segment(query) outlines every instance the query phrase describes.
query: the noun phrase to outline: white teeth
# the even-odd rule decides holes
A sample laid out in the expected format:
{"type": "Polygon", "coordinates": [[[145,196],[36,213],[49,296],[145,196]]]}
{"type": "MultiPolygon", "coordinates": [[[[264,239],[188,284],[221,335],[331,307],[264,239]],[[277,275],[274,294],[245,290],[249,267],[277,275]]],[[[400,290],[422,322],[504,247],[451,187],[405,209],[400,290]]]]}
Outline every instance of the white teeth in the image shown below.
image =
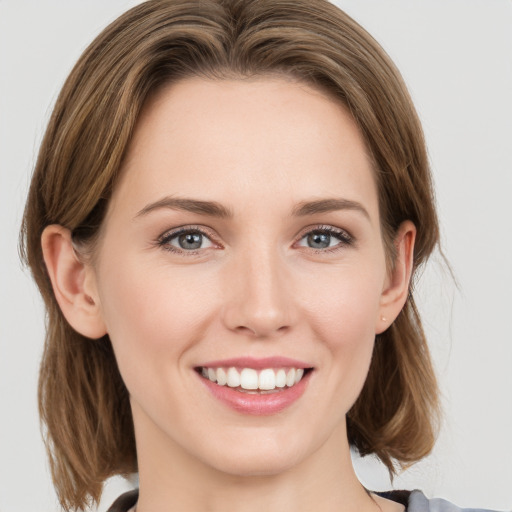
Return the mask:
{"type": "Polygon", "coordinates": [[[276,387],[281,388],[285,387],[286,383],[286,373],[284,369],[279,369],[276,375],[276,387]]]}
{"type": "Polygon", "coordinates": [[[217,383],[222,386],[226,384],[227,382],[227,376],[225,370],[222,368],[218,368],[216,371],[217,383]]]}
{"type": "Polygon", "coordinates": [[[249,368],[243,368],[240,373],[235,367],[221,368],[202,367],[201,372],[202,376],[221,386],[227,386],[233,388],[241,388],[241,390],[252,391],[256,390],[265,391],[271,391],[277,388],[291,387],[296,384],[302,379],[304,372],[304,368],[274,369],[270,368],[264,369],[259,372],[255,369],[249,368]]]}
{"type": "Polygon", "coordinates": [[[240,385],[243,389],[250,390],[254,390],[258,389],[258,374],[256,370],[249,368],[244,368],[240,375],[240,385]]]}
{"type": "Polygon", "coordinates": [[[258,384],[258,388],[261,390],[270,390],[275,389],[276,385],[276,376],[275,372],[271,369],[263,369],[259,375],[258,384]]]}
{"type": "Polygon", "coordinates": [[[227,375],[227,383],[229,387],[231,387],[235,388],[240,386],[240,375],[235,368],[229,368],[227,375]]]}

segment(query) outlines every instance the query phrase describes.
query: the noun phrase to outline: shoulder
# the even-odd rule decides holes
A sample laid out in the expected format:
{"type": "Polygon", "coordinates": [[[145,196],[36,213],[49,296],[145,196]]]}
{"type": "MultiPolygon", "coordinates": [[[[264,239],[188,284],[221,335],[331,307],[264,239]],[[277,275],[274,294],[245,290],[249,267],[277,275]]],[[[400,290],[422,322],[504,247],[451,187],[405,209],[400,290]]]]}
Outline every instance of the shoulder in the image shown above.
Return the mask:
{"type": "MultiPolygon", "coordinates": [[[[487,509],[465,508],[461,508],[443,499],[436,498],[432,499],[428,499],[421,491],[417,490],[411,492],[405,491],[394,491],[383,493],[376,493],[383,497],[404,504],[407,508],[407,512],[494,512],[487,509]]],[[[106,512],[128,512],[136,503],[138,496],[138,490],[134,490],[121,495],[106,512]]]]}
{"type": "Polygon", "coordinates": [[[415,490],[410,493],[407,505],[407,512],[493,512],[487,509],[467,508],[461,508],[443,499],[438,498],[428,499],[421,491],[415,490]]]}

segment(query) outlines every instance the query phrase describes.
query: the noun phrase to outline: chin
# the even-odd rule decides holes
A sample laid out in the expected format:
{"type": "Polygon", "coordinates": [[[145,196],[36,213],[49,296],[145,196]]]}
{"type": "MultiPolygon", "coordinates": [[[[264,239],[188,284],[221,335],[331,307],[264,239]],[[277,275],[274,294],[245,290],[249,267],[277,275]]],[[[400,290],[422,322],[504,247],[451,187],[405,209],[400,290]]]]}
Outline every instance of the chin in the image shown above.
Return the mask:
{"type": "Polygon", "coordinates": [[[297,466],[299,461],[296,456],[292,458],[281,455],[260,453],[253,456],[245,455],[238,456],[235,460],[227,459],[216,461],[214,468],[219,471],[230,475],[234,477],[263,477],[276,476],[284,473],[297,466]]]}
{"type": "Polygon", "coordinates": [[[250,442],[238,441],[233,442],[229,448],[213,454],[207,461],[204,457],[202,461],[220,472],[234,476],[244,477],[265,476],[273,476],[284,473],[300,464],[303,459],[307,458],[307,450],[303,443],[287,443],[282,440],[274,439],[257,440],[253,438],[250,442]]]}

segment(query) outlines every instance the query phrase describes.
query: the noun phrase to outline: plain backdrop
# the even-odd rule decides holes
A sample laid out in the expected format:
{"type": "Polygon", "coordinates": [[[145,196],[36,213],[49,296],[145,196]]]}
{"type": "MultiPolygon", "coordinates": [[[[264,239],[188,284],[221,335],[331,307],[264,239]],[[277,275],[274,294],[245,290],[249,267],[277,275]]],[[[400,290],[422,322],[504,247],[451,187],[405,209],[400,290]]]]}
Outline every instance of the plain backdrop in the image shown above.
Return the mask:
{"type": "MultiPolygon", "coordinates": [[[[390,483],[384,470],[375,459],[355,460],[362,483],[371,489],[422,488],[427,495],[444,497],[464,506],[512,509],[512,298],[512,2],[508,0],[338,0],[338,4],[369,30],[395,60],[409,87],[424,126],[436,185],[444,250],[458,282],[459,290],[439,257],[434,259],[418,284],[420,305],[440,380],[445,414],[441,435],[433,454],[390,483]]],[[[39,430],[36,401],[37,372],[43,344],[44,316],[41,301],[27,271],[22,269],[17,255],[17,236],[29,180],[43,131],[58,91],[78,56],[104,26],[137,2],[124,0],[0,0],[0,439],[0,512],[53,512],[58,510],[39,430]]],[[[109,482],[100,510],[105,511],[116,496],[130,485],[119,478],[109,482]]]]}

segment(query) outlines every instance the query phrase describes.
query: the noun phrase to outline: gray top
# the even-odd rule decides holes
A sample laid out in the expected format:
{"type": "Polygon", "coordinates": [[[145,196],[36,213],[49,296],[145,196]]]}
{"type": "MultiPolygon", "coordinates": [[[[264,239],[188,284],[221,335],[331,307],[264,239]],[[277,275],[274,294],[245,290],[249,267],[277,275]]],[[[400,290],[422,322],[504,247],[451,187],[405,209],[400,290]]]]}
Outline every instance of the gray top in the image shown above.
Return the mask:
{"type": "MultiPolygon", "coordinates": [[[[434,498],[429,500],[419,489],[411,492],[399,491],[391,491],[387,493],[377,493],[388,499],[396,501],[405,505],[407,512],[494,512],[487,509],[465,508],[463,509],[456,506],[443,499],[434,498]]],[[[134,490],[121,495],[108,510],[107,512],[130,512],[135,505],[138,497],[138,490],[134,490]]]]}
{"type": "Polygon", "coordinates": [[[493,512],[487,509],[465,508],[460,508],[453,504],[443,499],[436,498],[432,499],[427,499],[421,491],[416,490],[410,493],[407,509],[407,512],[493,512]]]}

